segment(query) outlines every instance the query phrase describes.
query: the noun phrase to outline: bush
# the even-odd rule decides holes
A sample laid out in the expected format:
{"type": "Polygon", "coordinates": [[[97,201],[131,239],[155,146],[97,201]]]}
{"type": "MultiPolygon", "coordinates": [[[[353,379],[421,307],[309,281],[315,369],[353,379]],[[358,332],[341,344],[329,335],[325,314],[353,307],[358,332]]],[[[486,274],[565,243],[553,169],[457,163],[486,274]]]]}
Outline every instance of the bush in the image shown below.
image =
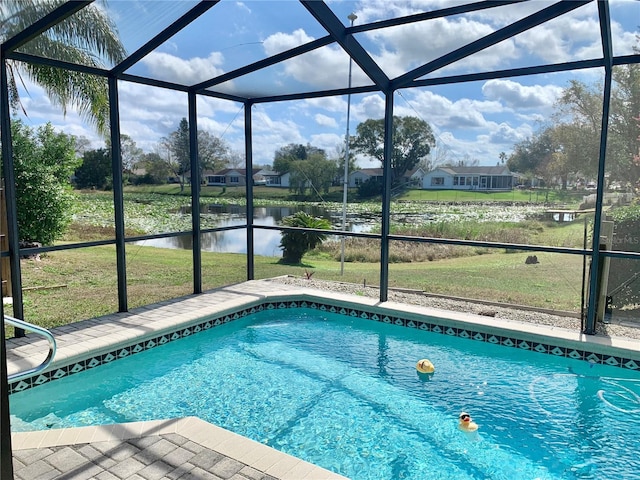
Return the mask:
{"type": "Polygon", "coordinates": [[[56,133],[50,123],[40,127],[36,131],[26,126],[20,121],[12,121],[12,133],[16,190],[18,232],[20,241],[33,242],[49,245],[62,236],[71,221],[75,196],[72,191],[69,179],[79,162],[75,154],[75,141],[73,137],[62,133],[56,133]]]}
{"type": "MultiPolygon", "coordinates": [[[[282,237],[280,245],[283,249],[283,257],[281,262],[287,264],[299,264],[304,254],[320,245],[326,238],[326,234],[308,231],[287,231],[282,233],[282,237]]],[[[315,217],[301,211],[283,219],[282,222],[285,226],[321,230],[329,230],[332,224],[326,219],[315,217]]]]}
{"type": "Polygon", "coordinates": [[[371,178],[359,185],[358,190],[358,195],[362,198],[369,198],[377,196],[382,194],[383,190],[383,183],[381,179],[375,178],[371,178]]]}

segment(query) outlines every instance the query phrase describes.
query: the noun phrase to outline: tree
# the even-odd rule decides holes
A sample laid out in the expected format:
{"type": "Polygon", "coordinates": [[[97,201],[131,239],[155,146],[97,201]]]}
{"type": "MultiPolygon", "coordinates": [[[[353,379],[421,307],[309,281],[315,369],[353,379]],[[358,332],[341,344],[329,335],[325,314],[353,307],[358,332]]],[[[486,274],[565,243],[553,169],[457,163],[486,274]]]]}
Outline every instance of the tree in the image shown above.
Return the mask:
{"type": "MultiPolygon", "coordinates": [[[[280,263],[291,264],[299,264],[304,254],[320,245],[328,235],[311,231],[284,231],[282,235],[280,246],[283,250],[283,257],[280,263]]],[[[312,216],[301,211],[287,217],[282,220],[283,225],[293,227],[321,230],[329,230],[332,224],[326,219],[312,216]]]]}
{"type": "Polygon", "coordinates": [[[35,131],[17,120],[11,122],[17,202],[17,214],[18,232],[20,241],[39,242],[43,244],[51,244],[63,234],[71,220],[73,209],[74,197],[69,180],[79,162],[75,152],[74,137],[55,131],[50,123],[41,126],[35,131]]]}
{"type": "MultiPolygon", "coordinates": [[[[404,173],[412,169],[423,159],[427,156],[435,145],[435,138],[429,123],[415,117],[402,117],[394,116],[392,138],[393,149],[391,155],[392,181],[399,179],[404,173]]],[[[377,160],[383,164],[384,142],[384,119],[375,120],[369,119],[357,126],[356,136],[351,138],[350,142],[355,153],[361,153],[377,160]]]]}
{"type": "Polygon", "coordinates": [[[97,150],[90,150],[85,152],[82,158],[82,164],[75,170],[75,183],[78,189],[98,189],[103,190],[107,188],[112,188],[113,184],[111,155],[109,149],[102,148],[97,150]]]}
{"type": "Polygon", "coordinates": [[[591,166],[585,167],[585,162],[582,160],[593,154],[591,150],[592,147],[589,142],[581,141],[581,137],[584,132],[579,125],[572,123],[560,123],[549,129],[550,135],[555,146],[555,150],[548,168],[552,173],[561,179],[563,190],[567,188],[568,180],[570,176],[586,178],[594,178],[595,174],[591,170],[591,166]]]}
{"type": "Polygon", "coordinates": [[[91,149],[91,141],[84,136],[75,136],[75,146],[76,156],[81,157],[87,151],[91,149]]]}
{"type": "MultiPolygon", "coordinates": [[[[186,118],[182,118],[177,129],[161,141],[167,154],[165,161],[168,168],[175,177],[179,179],[181,190],[183,192],[185,181],[185,175],[191,172],[189,124],[186,118]]],[[[226,163],[229,150],[227,146],[222,139],[216,137],[205,131],[198,131],[198,154],[200,166],[200,177],[204,169],[216,170],[223,167],[226,163]]]]}
{"type": "Polygon", "coordinates": [[[552,116],[557,129],[556,136],[557,141],[564,142],[559,147],[567,153],[567,162],[581,176],[585,178],[595,178],[598,170],[599,150],[602,116],[602,91],[594,86],[590,86],[572,79],[568,87],[564,89],[556,107],[556,113],[552,116]],[[571,144],[575,141],[579,144],[571,144]]]}
{"type": "Polygon", "coordinates": [[[226,157],[226,165],[230,168],[244,168],[245,164],[245,156],[241,152],[235,151],[229,151],[226,157]]]}
{"type": "Polygon", "coordinates": [[[168,159],[168,165],[175,177],[179,179],[181,191],[184,191],[185,177],[185,173],[190,172],[190,159],[189,126],[186,118],[182,118],[177,129],[170,133],[169,137],[165,138],[164,142],[167,148],[169,154],[168,159]]]}
{"type": "Polygon", "coordinates": [[[274,157],[273,169],[280,174],[291,172],[291,164],[296,161],[306,160],[313,155],[320,155],[324,158],[326,158],[326,154],[324,150],[307,144],[306,146],[301,144],[289,144],[276,150],[274,157]]]}
{"type": "MultiPolygon", "coordinates": [[[[93,5],[88,5],[73,15],[32,39],[19,49],[23,53],[46,57],[53,57],[60,60],[92,67],[103,67],[103,60],[113,65],[121,62],[125,57],[125,50],[118,37],[117,29],[103,8],[93,5]]],[[[106,133],[109,119],[108,88],[106,78],[58,68],[52,66],[7,60],[8,68],[8,84],[11,107],[15,111],[25,108],[20,103],[17,85],[24,74],[43,87],[54,104],[62,107],[64,113],[69,105],[77,110],[82,117],[94,125],[100,133],[106,133]]],[[[0,37],[2,41],[12,37],[49,13],[62,2],[58,0],[23,0],[0,2],[0,37]]]]}
{"type": "MultiPolygon", "coordinates": [[[[137,146],[135,141],[129,136],[121,133],[120,138],[120,146],[122,166],[123,172],[127,173],[131,173],[143,154],[143,150],[137,146]]],[[[110,141],[108,141],[106,146],[110,146],[110,141]]]]}
{"type": "Polygon", "coordinates": [[[228,163],[230,155],[229,148],[222,138],[217,137],[206,131],[198,131],[198,154],[200,162],[200,170],[201,174],[205,170],[209,170],[216,171],[222,169],[228,163]]]}
{"type": "Polygon", "coordinates": [[[331,185],[336,175],[336,164],[319,153],[313,153],[305,160],[294,161],[290,165],[290,190],[296,192],[301,195],[305,195],[308,189],[320,197],[322,193],[328,193],[331,185]]]}
{"type": "Polygon", "coordinates": [[[554,151],[554,147],[550,129],[546,128],[526,139],[516,144],[513,152],[507,161],[507,166],[510,171],[519,173],[530,179],[540,177],[549,178],[547,169],[551,161],[554,151]]]}
{"type": "MultiPolygon", "coordinates": [[[[602,85],[588,85],[573,79],[559,98],[556,111],[553,117],[555,124],[554,140],[558,150],[563,152],[567,169],[575,172],[587,179],[596,177],[599,163],[602,113],[602,85]]],[[[626,182],[631,178],[640,178],[640,165],[635,164],[634,157],[637,153],[637,132],[634,118],[640,111],[640,65],[635,64],[614,67],[606,150],[606,167],[609,180],[626,182]]]]}
{"type": "MultiPolygon", "coordinates": [[[[627,182],[631,179],[640,179],[640,166],[634,161],[634,157],[639,154],[639,146],[637,118],[640,113],[640,63],[613,67],[613,78],[615,87],[612,91],[612,96],[609,120],[609,133],[607,141],[607,170],[610,176],[610,180],[616,181],[627,182]]],[[[640,49],[636,47],[633,52],[640,55],[640,49]]]]}
{"type": "MultiPolygon", "coordinates": [[[[336,148],[333,154],[331,159],[336,165],[336,176],[335,183],[343,184],[344,180],[344,166],[346,153],[346,149],[344,144],[339,144],[336,148]]],[[[359,169],[356,162],[356,157],[350,149],[349,153],[348,164],[348,172],[350,173],[358,170],[359,169]]]]}
{"type": "Polygon", "coordinates": [[[149,177],[151,183],[156,184],[161,184],[166,183],[169,176],[170,176],[171,172],[168,168],[167,163],[158,152],[153,152],[149,153],[143,154],[138,165],[144,169],[149,177]]]}
{"type": "MultiPolygon", "coordinates": [[[[136,142],[129,136],[125,134],[120,134],[120,147],[121,165],[123,177],[123,183],[128,185],[133,171],[144,152],[141,148],[137,147],[136,142]]],[[[109,152],[109,156],[110,158],[111,146],[111,140],[109,136],[106,140],[106,148],[109,152]]],[[[107,185],[112,186],[112,175],[110,171],[105,177],[109,177],[109,181],[104,184],[107,185]]]]}

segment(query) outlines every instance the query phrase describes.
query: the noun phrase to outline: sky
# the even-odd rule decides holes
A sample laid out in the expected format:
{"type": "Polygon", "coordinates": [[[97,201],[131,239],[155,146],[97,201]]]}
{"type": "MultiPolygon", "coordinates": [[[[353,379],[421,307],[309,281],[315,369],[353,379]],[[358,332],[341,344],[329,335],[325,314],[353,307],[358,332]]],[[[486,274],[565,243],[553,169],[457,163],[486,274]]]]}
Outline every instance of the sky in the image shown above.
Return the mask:
{"type": "MultiPolygon", "coordinates": [[[[515,145],[529,137],[551,118],[555,103],[570,80],[578,80],[590,85],[602,82],[602,69],[588,70],[400,90],[394,94],[394,115],[418,117],[430,124],[437,142],[431,154],[432,162],[475,162],[480,165],[496,165],[503,151],[508,157],[515,145]]],[[[243,1],[223,0],[126,72],[190,86],[326,35],[326,31],[298,1],[243,1]]],[[[354,136],[358,124],[368,119],[382,119],[386,102],[380,93],[352,94],[349,109],[347,96],[254,104],[252,114],[254,164],[271,165],[276,150],[289,144],[309,144],[324,149],[331,156],[337,156],[347,131],[354,136]]],[[[533,0],[466,14],[355,34],[356,39],[391,79],[540,10],[554,2],[533,0]]],[[[597,58],[602,54],[596,1],[437,71],[426,78],[597,58]]],[[[335,43],[286,62],[217,86],[218,90],[243,96],[274,95],[348,87],[350,57],[335,43]]],[[[187,97],[184,93],[122,81],[119,85],[121,132],[128,135],[147,153],[158,149],[161,139],[176,130],[181,119],[187,116],[187,97]]],[[[195,4],[191,1],[157,1],[111,0],[102,6],[114,21],[127,52],[132,53],[195,4]]],[[[330,1],[326,4],[346,26],[350,24],[349,13],[356,13],[355,25],[469,3],[449,0],[392,0],[330,1]]],[[[94,148],[104,147],[104,141],[71,109],[65,113],[50,103],[41,88],[27,81],[20,94],[28,116],[22,119],[33,127],[50,121],[57,130],[89,139],[94,148]]],[[[198,127],[224,140],[232,152],[244,156],[244,116],[242,104],[203,96],[197,103],[198,127]]],[[[614,55],[631,55],[640,33],[640,2],[635,0],[610,0],[614,55]]],[[[351,85],[369,85],[373,82],[352,62],[351,85]]],[[[380,167],[380,162],[361,156],[357,158],[360,167],[380,167]]]]}

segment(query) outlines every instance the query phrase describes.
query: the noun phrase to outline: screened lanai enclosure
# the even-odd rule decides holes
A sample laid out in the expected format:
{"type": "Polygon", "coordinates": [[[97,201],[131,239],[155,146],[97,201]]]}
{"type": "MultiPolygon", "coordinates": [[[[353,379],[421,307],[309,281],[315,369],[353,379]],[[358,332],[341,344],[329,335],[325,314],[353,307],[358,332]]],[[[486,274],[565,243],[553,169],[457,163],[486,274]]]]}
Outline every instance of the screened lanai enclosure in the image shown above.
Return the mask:
{"type": "Polygon", "coordinates": [[[2,249],[4,290],[13,298],[4,313],[35,324],[53,297],[68,302],[71,322],[209,290],[226,284],[287,274],[378,286],[380,301],[386,301],[391,288],[408,288],[428,293],[566,312],[581,318],[584,334],[595,334],[598,322],[637,322],[640,299],[640,211],[636,209],[640,172],[640,2],[630,1],[313,1],[124,1],[25,1],[2,5],[0,81],[2,161],[7,226],[2,249]],[[76,138],[76,152],[99,151],[108,158],[109,189],[80,192],[72,214],[77,230],[94,235],[63,236],[45,245],[26,243],[21,214],[26,168],[16,141],[16,124],[36,129],[45,124],[76,138]],[[327,153],[337,164],[332,186],[343,201],[326,201],[318,190],[317,206],[333,226],[326,244],[336,247],[299,265],[282,264],[277,243],[283,233],[300,231],[281,222],[298,208],[274,192],[288,191],[286,172],[275,170],[274,155],[285,145],[305,145],[327,153]],[[142,163],[133,164],[130,157],[132,141],[149,175],[155,163],[175,164],[167,143],[183,120],[186,161],[174,179],[180,202],[164,204],[168,195],[133,196],[127,188],[142,163]],[[443,178],[429,174],[441,167],[509,167],[511,175],[495,193],[455,177],[457,190],[445,196],[443,178]],[[399,170],[404,146],[394,132],[404,117],[416,119],[429,127],[428,149],[409,169],[399,170]],[[348,187],[353,169],[380,168],[380,193],[364,202],[357,189],[348,187]],[[165,273],[177,279],[170,287],[158,288],[146,275],[168,246],[184,253],[165,273]],[[213,167],[204,160],[213,139],[226,144],[228,162],[213,167]],[[51,83],[84,85],[81,97],[57,94],[51,83]],[[367,149],[357,144],[374,120],[379,130],[367,149]],[[104,310],[90,313],[81,308],[85,297],[99,298],[104,310]],[[206,178],[224,180],[232,170],[235,177],[216,191],[206,178]],[[150,221],[157,206],[164,207],[167,221],[150,221]],[[501,226],[499,233],[477,232],[482,223],[501,226]],[[266,239],[276,239],[270,251],[259,248],[266,239]],[[360,258],[363,251],[373,251],[374,260],[360,258]],[[234,191],[230,207],[221,198],[234,191]],[[91,269],[91,259],[101,259],[100,267],[91,269]],[[224,206],[225,222],[215,220],[224,206]],[[97,204],[109,214],[99,218],[97,204]],[[97,278],[110,280],[109,290],[97,278]]]}

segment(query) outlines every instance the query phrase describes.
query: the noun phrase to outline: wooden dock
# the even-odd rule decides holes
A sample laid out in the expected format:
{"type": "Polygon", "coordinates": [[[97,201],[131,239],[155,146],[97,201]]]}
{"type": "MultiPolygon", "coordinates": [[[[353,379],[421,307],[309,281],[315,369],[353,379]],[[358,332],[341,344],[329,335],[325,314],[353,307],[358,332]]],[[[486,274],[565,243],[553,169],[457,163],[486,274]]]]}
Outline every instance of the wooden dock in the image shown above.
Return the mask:
{"type": "Polygon", "coordinates": [[[593,208],[580,210],[576,209],[550,209],[545,212],[546,217],[552,220],[555,220],[559,222],[572,221],[578,218],[579,215],[590,213],[595,213],[595,208],[593,208]]]}

